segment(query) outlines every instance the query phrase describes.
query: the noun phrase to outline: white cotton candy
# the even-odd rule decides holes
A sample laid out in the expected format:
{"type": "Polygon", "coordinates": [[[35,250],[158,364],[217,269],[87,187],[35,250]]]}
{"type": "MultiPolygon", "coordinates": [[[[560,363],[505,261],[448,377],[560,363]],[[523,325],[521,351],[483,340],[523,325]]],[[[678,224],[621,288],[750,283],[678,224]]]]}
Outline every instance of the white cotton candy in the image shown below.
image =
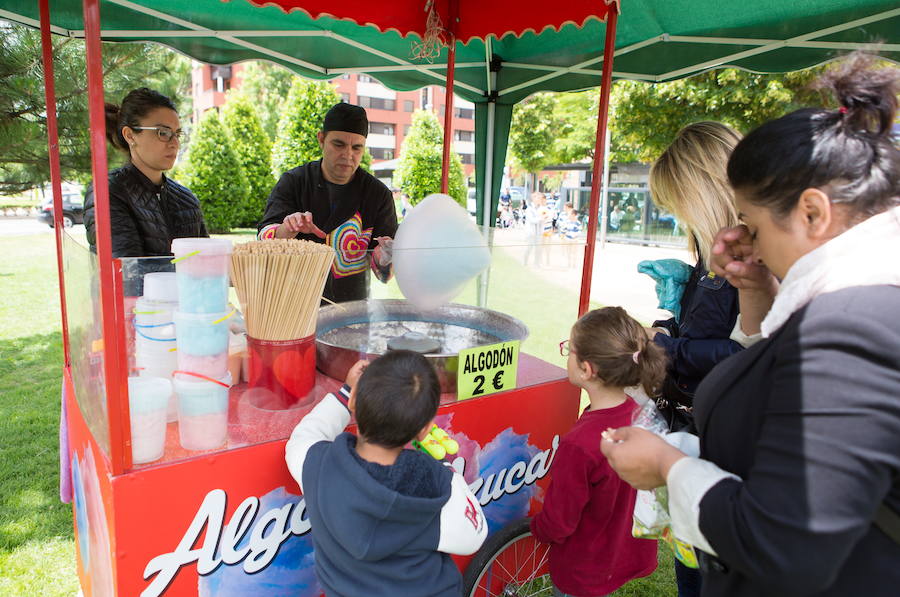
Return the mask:
{"type": "Polygon", "coordinates": [[[479,229],[471,220],[468,212],[449,196],[442,194],[432,194],[425,198],[406,215],[395,236],[393,264],[395,277],[404,296],[419,309],[430,310],[450,301],[460,293],[466,283],[490,266],[491,254],[479,229]]]}

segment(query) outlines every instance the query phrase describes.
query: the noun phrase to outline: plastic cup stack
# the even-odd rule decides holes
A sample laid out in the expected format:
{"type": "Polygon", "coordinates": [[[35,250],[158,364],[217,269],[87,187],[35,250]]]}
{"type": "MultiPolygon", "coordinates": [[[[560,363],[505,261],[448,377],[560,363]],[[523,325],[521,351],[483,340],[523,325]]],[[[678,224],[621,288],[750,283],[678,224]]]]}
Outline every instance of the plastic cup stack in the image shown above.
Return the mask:
{"type": "Polygon", "coordinates": [[[209,450],[218,448],[225,444],[227,436],[228,408],[228,395],[231,382],[231,377],[229,373],[218,379],[200,377],[183,372],[176,372],[173,379],[176,394],[178,398],[179,436],[181,446],[188,450],[209,450]]]}
{"type": "MultiPolygon", "coordinates": [[[[144,296],[137,299],[134,309],[135,351],[135,362],[141,377],[162,378],[171,380],[173,371],[177,368],[176,335],[173,316],[178,307],[177,297],[176,274],[168,272],[146,274],[144,278],[144,296]]],[[[170,385],[170,399],[167,411],[167,421],[172,422],[177,419],[177,405],[170,385]]]]}
{"type": "Polygon", "coordinates": [[[166,429],[166,411],[172,391],[172,384],[169,379],[154,377],[128,377],[130,421],[132,444],[132,458],[134,465],[159,460],[164,454],[166,429]]]}
{"type": "Polygon", "coordinates": [[[221,378],[228,370],[229,318],[230,312],[208,313],[195,314],[178,311],[174,314],[175,326],[177,333],[177,358],[178,370],[191,372],[214,378],[221,378]]]}
{"type": "Polygon", "coordinates": [[[175,258],[179,308],[184,313],[216,313],[226,311],[228,300],[230,257],[232,250],[232,244],[229,240],[202,238],[181,238],[173,240],[172,248],[175,258]]]}

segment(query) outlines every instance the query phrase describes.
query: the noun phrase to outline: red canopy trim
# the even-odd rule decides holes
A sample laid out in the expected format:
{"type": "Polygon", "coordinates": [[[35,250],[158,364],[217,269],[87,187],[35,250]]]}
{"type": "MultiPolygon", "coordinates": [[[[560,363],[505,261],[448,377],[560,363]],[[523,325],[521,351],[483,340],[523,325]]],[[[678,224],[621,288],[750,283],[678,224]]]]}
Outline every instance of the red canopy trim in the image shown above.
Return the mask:
{"type": "MultiPolygon", "coordinates": [[[[584,26],[589,18],[604,22],[612,4],[620,9],[620,0],[568,0],[558,3],[530,2],[519,0],[457,0],[459,18],[455,33],[456,39],[465,45],[473,39],[502,38],[508,35],[519,37],[529,32],[539,35],[549,28],[558,31],[566,25],[584,26]]],[[[414,35],[422,39],[426,37],[427,0],[384,0],[380,3],[369,0],[344,0],[338,5],[332,0],[245,0],[256,7],[276,7],[287,13],[300,10],[314,20],[324,17],[351,22],[363,26],[372,26],[382,33],[393,31],[403,37],[414,35]]],[[[445,27],[449,21],[450,0],[434,0],[434,5],[445,27]]]]}

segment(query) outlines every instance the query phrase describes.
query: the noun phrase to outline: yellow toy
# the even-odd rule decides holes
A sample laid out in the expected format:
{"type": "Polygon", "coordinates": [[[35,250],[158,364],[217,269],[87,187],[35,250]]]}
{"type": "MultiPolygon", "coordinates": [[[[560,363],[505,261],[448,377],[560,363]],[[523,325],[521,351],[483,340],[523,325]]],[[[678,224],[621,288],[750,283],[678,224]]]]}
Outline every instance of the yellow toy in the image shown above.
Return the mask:
{"type": "Polygon", "coordinates": [[[420,442],[415,440],[412,443],[415,448],[423,451],[430,455],[437,460],[443,460],[448,454],[453,455],[457,453],[459,449],[458,443],[454,440],[442,429],[434,424],[431,429],[424,439],[420,442]]]}

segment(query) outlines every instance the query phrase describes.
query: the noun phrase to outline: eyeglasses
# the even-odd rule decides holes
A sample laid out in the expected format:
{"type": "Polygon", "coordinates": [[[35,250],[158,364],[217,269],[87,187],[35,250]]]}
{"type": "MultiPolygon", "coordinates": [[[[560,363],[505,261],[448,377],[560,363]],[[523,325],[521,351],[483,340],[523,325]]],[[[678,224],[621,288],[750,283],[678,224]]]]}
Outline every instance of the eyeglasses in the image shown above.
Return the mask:
{"type": "Polygon", "coordinates": [[[177,131],[173,131],[171,128],[163,126],[147,127],[137,126],[139,127],[129,127],[135,130],[155,130],[160,141],[168,144],[173,138],[177,138],[178,142],[180,143],[184,141],[186,137],[185,132],[181,130],[177,131]]]}
{"type": "Polygon", "coordinates": [[[568,357],[570,353],[575,354],[575,351],[571,348],[570,344],[570,340],[567,339],[560,342],[559,347],[560,355],[564,357],[568,357]]]}

